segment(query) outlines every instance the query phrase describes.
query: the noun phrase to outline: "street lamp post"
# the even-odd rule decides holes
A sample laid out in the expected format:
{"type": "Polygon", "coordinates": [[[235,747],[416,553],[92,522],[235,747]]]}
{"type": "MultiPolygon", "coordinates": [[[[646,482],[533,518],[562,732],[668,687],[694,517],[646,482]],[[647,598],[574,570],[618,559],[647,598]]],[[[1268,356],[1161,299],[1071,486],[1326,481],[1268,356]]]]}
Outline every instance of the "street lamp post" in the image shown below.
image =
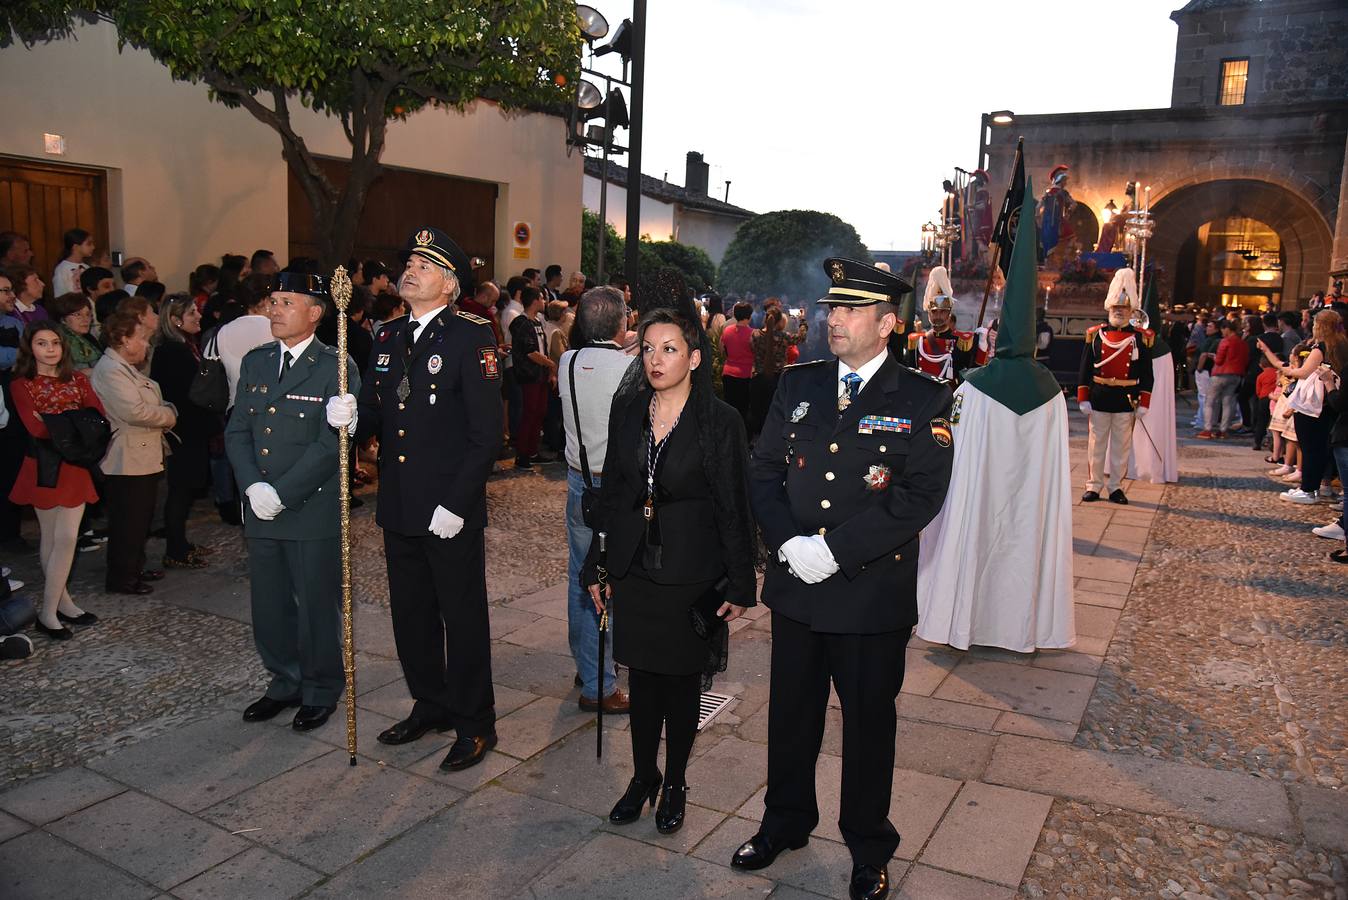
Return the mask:
{"type": "Polygon", "coordinates": [[[644,61],[646,40],[647,0],[634,0],[631,36],[631,98],[629,122],[629,131],[626,240],[624,274],[629,284],[635,285],[638,277],[641,210],[641,198],[642,128],[644,104],[644,61]]]}

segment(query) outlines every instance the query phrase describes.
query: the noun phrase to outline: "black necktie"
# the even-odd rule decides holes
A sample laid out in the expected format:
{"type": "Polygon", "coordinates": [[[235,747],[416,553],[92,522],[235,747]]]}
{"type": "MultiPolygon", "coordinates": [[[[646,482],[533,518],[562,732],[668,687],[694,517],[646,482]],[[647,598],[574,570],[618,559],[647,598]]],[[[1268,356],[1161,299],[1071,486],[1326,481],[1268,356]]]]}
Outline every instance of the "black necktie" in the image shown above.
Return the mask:
{"type": "Polygon", "coordinates": [[[408,326],[407,337],[407,348],[409,351],[414,347],[417,337],[417,333],[420,328],[421,323],[416,320],[411,320],[408,326]]]}
{"type": "Polygon", "coordinates": [[[283,358],[280,376],[282,379],[290,368],[293,362],[292,357],[289,351],[283,351],[283,358]]]}

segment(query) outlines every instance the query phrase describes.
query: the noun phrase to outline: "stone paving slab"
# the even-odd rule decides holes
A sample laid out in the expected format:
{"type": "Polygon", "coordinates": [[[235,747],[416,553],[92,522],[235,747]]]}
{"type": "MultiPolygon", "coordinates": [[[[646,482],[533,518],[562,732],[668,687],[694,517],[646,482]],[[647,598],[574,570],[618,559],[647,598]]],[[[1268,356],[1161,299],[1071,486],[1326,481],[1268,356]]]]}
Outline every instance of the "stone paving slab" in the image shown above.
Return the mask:
{"type": "Polygon", "coordinates": [[[1078,730],[1078,724],[1034,717],[1014,712],[1004,712],[998,718],[993,728],[1000,733],[1006,733],[1057,741],[1068,742],[1073,740],[1078,730]]]}
{"type": "MultiPolygon", "coordinates": [[[[574,853],[599,824],[597,818],[575,809],[490,786],[432,817],[354,864],[312,892],[309,897],[335,900],[388,898],[394,900],[418,897],[476,898],[523,896],[528,884],[574,853]]],[[[615,868],[612,859],[604,868],[615,868]]]]}
{"type": "MultiPolygon", "coordinates": [[[[917,695],[900,693],[897,704],[898,714],[901,718],[955,726],[967,729],[990,730],[996,720],[1002,714],[999,710],[917,695]]],[[[901,722],[899,727],[901,733],[905,725],[901,722]]]]}
{"type": "Polygon", "coordinates": [[[456,771],[446,771],[438,768],[448,752],[442,749],[437,749],[413,764],[405,767],[406,771],[425,777],[461,791],[468,792],[474,791],[510,771],[522,763],[517,759],[491,750],[481,763],[467,769],[456,771]]]}
{"type": "Polygon", "coordinates": [[[331,751],[326,743],[297,733],[288,727],[271,727],[263,723],[243,723],[236,712],[225,712],[197,724],[163,734],[106,757],[88,762],[88,767],[189,812],[196,812],[331,751]]]}
{"type": "Polygon", "coordinates": [[[947,649],[938,647],[930,649],[909,647],[906,651],[904,676],[902,686],[902,693],[926,696],[931,696],[946,677],[960,660],[947,649]]]}
{"type": "Polygon", "coordinates": [[[1323,847],[1343,853],[1348,853],[1348,794],[1343,791],[1336,791],[1308,785],[1291,785],[1289,790],[1308,843],[1314,846],[1323,847]]]}
{"type": "MultiPolygon", "coordinates": [[[[1102,656],[1095,656],[1073,649],[1065,650],[1048,649],[1037,651],[1030,662],[1031,666],[1093,677],[1097,675],[1103,662],[1102,656]]],[[[1077,610],[1083,605],[1078,601],[1077,610]]]]}
{"type": "MultiPolygon", "coordinates": [[[[756,873],[747,873],[728,868],[730,860],[737,849],[758,831],[759,822],[739,817],[728,819],[696,848],[692,856],[723,867],[724,879],[756,884],[762,880],[754,875],[766,876],[778,882],[818,896],[846,898],[852,863],[850,853],[844,845],[833,841],[814,838],[802,849],[783,852],[769,868],[756,873]]],[[[901,878],[906,870],[907,862],[891,861],[889,869],[892,882],[901,878]]]]}
{"type": "Polygon", "coordinates": [[[1019,884],[1052,803],[1052,797],[980,783],[968,783],[962,789],[922,855],[925,863],[944,869],[1013,887],[1019,884]]]}
{"type": "Polygon", "coordinates": [[[1282,784],[1240,773],[1206,769],[1166,761],[1067,747],[1057,743],[1014,736],[1001,737],[985,777],[988,782],[1089,802],[1103,803],[1139,812],[1178,817],[1292,841],[1298,832],[1282,784]]]}
{"type": "Polygon", "coordinates": [[[489,610],[490,636],[493,641],[498,640],[519,629],[537,622],[543,617],[537,614],[503,605],[490,605],[489,610]]]}
{"type": "MultiPolygon", "coordinates": [[[[499,739],[496,751],[521,759],[530,758],[574,731],[594,721],[595,715],[581,711],[574,702],[550,697],[540,698],[496,721],[496,729],[499,739]]],[[[621,721],[626,717],[612,717],[621,721]]]]}
{"type": "Polygon", "coordinates": [[[1120,611],[1104,607],[1099,607],[1078,603],[1075,607],[1075,623],[1078,635],[1090,637],[1101,637],[1107,639],[1111,637],[1120,616],[1120,611]]]}
{"type": "Polygon", "coordinates": [[[101,900],[146,900],[161,894],[159,890],[45,832],[33,831],[0,845],[0,895],[8,900],[70,900],[74,898],[97,897],[101,900]]]}
{"type": "Polygon", "coordinates": [[[1074,554],[1073,563],[1073,574],[1078,577],[1113,582],[1130,585],[1136,573],[1137,563],[1116,559],[1103,558],[1097,555],[1082,556],[1074,554]]]}
{"type": "MultiPolygon", "coordinates": [[[[728,817],[725,813],[688,802],[683,826],[673,834],[664,835],[657,830],[654,820],[654,809],[647,805],[643,807],[641,818],[635,822],[619,825],[604,821],[600,828],[628,839],[652,844],[663,849],[684,854],[689,853],[728,817]]],[[[615,793],[610,800],[616,802],[619,795],[615,793]]]]}
{"type": "Polygon", "coordinates": [[[966,660],[942,685],[936,694],[937,698],[1024,713],[1062,721],[1079,722],[1085,710],[1095,683],[1093,678],[1034,667],[983,660],[966,660]]]}
{"type": "MultiPolygon", "coordinates": [[[[894,769],[889,817],[902,839],[895,855],[899,859],[914,859],[932,834],[960,787],[959,781],[905,769],[894,769]]],[[[816,789],[820,820],[813,833],[815,837],[842,843],[844,839],[839,829],[841,778],[841,758],[821,755],[816,768],[816,789]]],[[[758,792],[736,812],[738,817],[761,823],[765,810],[766,787],[758,792]]]]}
{"type": "Polygon", "coordinates": [[[173,888],[173,895],[184,900],[218,900],[222,898],[246,898],[250,900],[283,900],[295,896],[322,879],[323,875],[260,847],[254,846],[240,854],[173,888]]]}
{"type": "Polygon", "coordinates": [[[230,831],[249,829],[248,838],[323,872],[332,873],[464,796],[461,792],[394,769],[372,765],[349,766],[345,751],[334,751],[204,811],[203,817],[230,831]]]}
{"type": "Polygon", "coordinates": [[[520,646],[541,650],[563,656],[570,656],[569,635],[569,625],[566,620],[540,616],[533,622],[519,627],[506,634],[501,640],[520,646]]]}
{"type": "Polygon", "coordinates": [[[746,742],[734,737],[726,737],[699,756],[689,765],[687,776],[688,783],[697,790],[699,804],[728,813],[733,813],[766,782],[767,768],[767,746],[761,744],[746,742]]]}
{"type": "Polygon", "coordinates": [[[30,827],[28,823],[24,821],[6,813],[0,812],[0,844],[27,831],[30,827]]]}
{"type": "Polygon", "coordinates": [[[577,673],[575,663],[569,654],[561,655],[522,647],[504,642],[494,642],[492,646],[492,671],[493,681],[526,693],[563,699],[571,696],[577,690],[574,685],[574,678],[577,673]]]}
{"type": "Polygon", "coordinates": [[[895,760],[900,767],[958,780],[979,779],[991,758],[996,739],[994,735],[924,722],[901,721],[898,726],[895,760]]]}
{"type": "Polygon", "coordinates": [[[0,795],[0,808],[33,824],[43,825],[126,791],[125,786],[82,767],[71,767],[41,778],[26,781],[0,795]]]}
{"type": "Polygon", "coordinates": [[[53,834],[163,889],[169,889],[234,856],[248,848],[247,841],[145,795],[135,792],[126,792],[67,817],[49,826],[53,834]]]}
{"type": "Polygon", "coordinates": [[[921,865],[912,867],[896,894],[891,895],[897,900],[1011,900],[1017,893],[1011,888],[921,865]]]}
{"type": "Polygon", "coordinates": [[[542,900],[592,900],[596,897],[640,897],[652,900],[682,900],[691,896],[711,900],[760,900],[772,890],[772,882],[759,876],[731,872],[722,866],[603,832],[592,838],[576,852],[568,855],[532,885],[533,896],[542,900]]]}
{"type": "MultiPolygon", "coordinates": [[[[543,753],[515,767],[500,779],[502,785],[514,791],[582,810],[596,817],[605,817],[625,789],[632,774],[629,734],[605,730],[603,760],[595,758],[596,743],[593,731],[575,734],[543,753]]],[[[690,801],[706,805],[705,786],[690,778],[690,801]]]]}
{"type": "MultiPolygon", "coordinates": [[[[407,768],[431,754],[445,755],[456,736],[452,731],[443,734],[433,731],[417,741],[399,745],[386,745],[377,741],[378,734],[394,724],[398,720],[357,708],[357,743],[358,765],[364,764],[387,765],[399,768],[407,768]]],[[[304,734],[346,752],[347,745],[345,707],[341,704],[324,726],[304,734]]]]}

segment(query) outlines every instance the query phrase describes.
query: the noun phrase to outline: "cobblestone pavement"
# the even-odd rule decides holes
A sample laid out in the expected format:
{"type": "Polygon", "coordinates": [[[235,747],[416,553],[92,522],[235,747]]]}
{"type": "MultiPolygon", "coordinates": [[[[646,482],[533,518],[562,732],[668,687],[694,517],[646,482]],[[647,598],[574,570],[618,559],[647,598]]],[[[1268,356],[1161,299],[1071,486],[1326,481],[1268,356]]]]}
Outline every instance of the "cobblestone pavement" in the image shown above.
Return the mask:
{"type": "MultiPolygon", "coordinates": [[[[246,554],[238,531],[203,513],[191,532],[220,551],[204,573],[172,572],[152,598],[113,598],[101,595],[102,554],[83,555],[75,595],[104,621],[62,646],[38,638],[35,658],[0,669],[0,897],[312,897],[531,896],[535,898],[845,897],[849,861],[837,827],[841,742],[839,711],[831,710],[817,773],[821,821],[808,846],[754,875],[728,869],[729,856],[763,816],[771,615],[760,606],[735,623],[729,669],[713,688],[733,698],[695,744],[687,824],[675,836],[658,836],[648,819],[616,829],[604,817],[630,775],[625,718],[606,718],[603,765],[596,763],[594,718],[578,712],[565,618],[564,468],[555,465],[518,473],[506,465],[489,484],[488,575],[500,744],[478,768],[446,775],[437,767],[454,735],[432,735],[402,748],[381,746],[373,736],[409,709],[389,625],[382,548],[371,491],[354,517],[360,766],[348,767],[341,716],[307,736],[276,723],[243,727],[237,715],[264,683],[250,638],[246,554]]],[[[1341,577],[1323,557],[1330,545],[1307,530],[1330,519],[1327,508],[1281,504],[1252,450],[1184,441],[1179,485],[1128,484],[1130,506],[1077,505],[1073,512],[1078,641],[1072,650],[1023,655],[979,647],[964,653],[914,640],[907,653],[891,817],[904,838],[889,870],[899,898],[1348,898],[1348,805],[1345,801],[1345,600],[1341,577]]],[[[1074,477],[1080,483],[1085,436],[1075,415],[1071,435],[1074,477]]],[[[40,581],[29,560],[7,560],[30,585],[40,581]]]]}

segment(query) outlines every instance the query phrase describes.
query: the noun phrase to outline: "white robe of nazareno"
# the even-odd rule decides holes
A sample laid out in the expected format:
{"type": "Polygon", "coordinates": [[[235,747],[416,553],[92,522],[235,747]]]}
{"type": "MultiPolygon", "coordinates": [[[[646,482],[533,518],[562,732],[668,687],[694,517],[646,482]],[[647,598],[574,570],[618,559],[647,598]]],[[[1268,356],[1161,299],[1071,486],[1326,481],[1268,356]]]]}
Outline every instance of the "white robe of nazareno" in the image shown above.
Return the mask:
{"type": "Polygon", "coordinates": [[[1061,394],[1020,416],[966,382],[957,389],[958,421],[953,424],[953,468],[950,488],[943,509],[921,534],[918,580],[919,621],[915,633],[924,640],[967,650],[972,645],[997,647],[1025,653],[1040,649],[1071,647],[1076,641],[1073,600],[1072,482],[1069,457],[1067,405],[1061,394]]]}
{"type": "Polygon", "coordinates": [[[1155,484],[1178,482],[1177,438],[1175,414],[1174,357],[1168,354],[1152,360],[1154,380],[1147,414],[1135,421],[1128,476],[1137,481],[1145,480],[1155,484]]]}

